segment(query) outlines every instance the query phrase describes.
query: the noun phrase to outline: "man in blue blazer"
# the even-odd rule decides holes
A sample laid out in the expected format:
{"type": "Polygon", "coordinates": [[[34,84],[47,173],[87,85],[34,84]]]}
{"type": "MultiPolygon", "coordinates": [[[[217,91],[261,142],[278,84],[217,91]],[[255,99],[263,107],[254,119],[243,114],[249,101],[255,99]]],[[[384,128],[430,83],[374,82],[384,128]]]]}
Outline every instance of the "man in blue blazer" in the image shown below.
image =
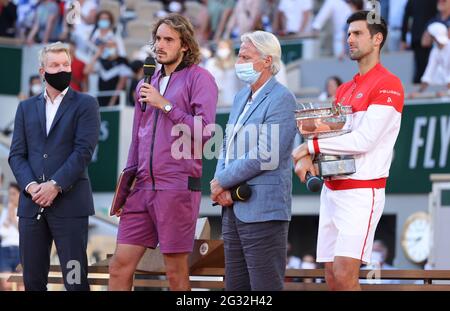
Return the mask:
{"type": "Polygon", "coordinates": [[[58,42],[44,47],[40,54],[40,74],[46,83],[44,92],[20,103],[16,113],[12,143],[9,158],[9,164],[22,190],[19,202],[18,214],[19,218],[20,253],[25,289],[39,291],[47,289],[51,245],[55,242],[64,278],[64,283],[67,290],[89,290],[87,279],[87,261],[86,250],[88,239],[88,216],[94,214],[92,193],[87,171],[87,167],[90,162],[98,140],[100,123],[98,104],[93,97],[72,90],[69,86],[71,78],[71,61],[68,46],[58,42]]]}
{"type": "Polygon", "coordinates": [[[222,230],[225,254],[225,285],[227,290],[279,290],[283,289],[286,260],[288,227],[291,215],[292,163],[290,156],[296,131],[295,114],[295,99],[291,92],[275,80],[274,76],[278,73],[280,66],[281,48],[278,40],[272,33],[257,31],[241,36],[242,41],[236,66],[237,77],[249,85],[236,95],[228,123],[223,149],[217,165],[215,177],[211,182],[211,199],[222,205],[222,230]],[[251,197],[246,201],[233,201],[229,189],[244,182],[248,184],[252,192],[251,197]]]}

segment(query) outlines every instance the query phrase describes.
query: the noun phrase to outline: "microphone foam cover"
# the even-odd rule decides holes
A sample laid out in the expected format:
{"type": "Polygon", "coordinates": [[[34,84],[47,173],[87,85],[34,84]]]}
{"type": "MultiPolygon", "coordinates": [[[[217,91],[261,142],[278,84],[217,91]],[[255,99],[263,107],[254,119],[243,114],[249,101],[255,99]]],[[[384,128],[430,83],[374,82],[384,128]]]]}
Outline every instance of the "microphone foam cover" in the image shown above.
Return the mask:
{"type": "Polygon", "coordinates": [[[148,56],[145,60],[143,67],[144,73],[145,76],[149,76],[151,77],[154,73],[156,69],[156,63],[154,58],[150,56],[148,56]]]}
{"type": "Polygon", "coordinates": [[[316,176],[312,176],[312,175],[307,177],[306,185],[307,189],[311,192],[317,192],[321,190],[323,184],[323,180],[320,178],[316,176]]]}

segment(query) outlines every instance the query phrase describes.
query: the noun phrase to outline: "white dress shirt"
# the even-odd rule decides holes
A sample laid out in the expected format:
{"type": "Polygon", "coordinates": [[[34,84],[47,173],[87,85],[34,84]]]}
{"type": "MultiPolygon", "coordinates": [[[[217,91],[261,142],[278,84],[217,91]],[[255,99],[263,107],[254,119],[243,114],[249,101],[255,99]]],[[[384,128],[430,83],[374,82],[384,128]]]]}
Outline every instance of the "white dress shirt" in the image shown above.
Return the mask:
{"type": "Polygon", "coordinates": [[[68,87],[62,91],[55,99],[52,103],[51,99],[47,93],[47,91],[44,92],[45,103],[46,109],[46,134],[48,135],[52,124],[55,117],[58,109],[62,101],[68,90],[68,87]]]}

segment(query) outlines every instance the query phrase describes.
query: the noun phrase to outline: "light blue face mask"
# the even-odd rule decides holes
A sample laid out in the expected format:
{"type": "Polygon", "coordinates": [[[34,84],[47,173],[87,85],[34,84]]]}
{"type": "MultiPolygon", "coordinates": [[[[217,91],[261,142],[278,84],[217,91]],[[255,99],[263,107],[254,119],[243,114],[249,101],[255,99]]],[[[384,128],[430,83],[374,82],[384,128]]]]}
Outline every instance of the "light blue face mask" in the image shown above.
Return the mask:
{"type": "Polygon", "coordinates": [[[102,58],[105,59],[111,58],[110,57],[115,55],[117,51],[116,48],[105,48],[102,54],[102,58]]]}
{"type": "Polygon", "coordinates": [[[103,29],[108,29],[110,26],[110,21],[106,19],[100,19],[98,22],[98,28],[103,29]]]}
{"type": "Polygon", "coordinates": [[[248,84],[252,85],[260,78],[261,74],[261,72],[256,71],[254,68],[253,63],[249,63],[235,64],[235,71],[238,78],[239,79],[244,82],[248,84]]]}

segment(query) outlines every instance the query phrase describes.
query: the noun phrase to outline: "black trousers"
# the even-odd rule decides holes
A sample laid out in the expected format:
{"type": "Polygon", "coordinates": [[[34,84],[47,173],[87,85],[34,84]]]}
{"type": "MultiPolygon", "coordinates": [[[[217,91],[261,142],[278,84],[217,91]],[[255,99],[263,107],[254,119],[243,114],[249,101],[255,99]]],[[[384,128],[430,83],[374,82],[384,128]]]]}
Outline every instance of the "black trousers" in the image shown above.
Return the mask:
{"type": "Polygon", "coordinates": [[[43,291],[47,290],[49,267],[50,269],[50,254],[53,240],[55,243],[63,275],[65,288],[69,291],[89,291],[89,285],[87,279],[87,274],[88,268],[86,251],[88,238],[88,217],[66,218],[57,217],[47,209],[40,219],[19,217],[20,254],[21,262],[23,269],[23,274],[25,290],[30,291],[43,291]]]}
{"type": "Polygon", "coordinates": [[[414,60],[415,64],[414,71],[414,76],[413,81],[416,85],[417,84],[421,82],[421,78],[423,75],[427,66],[429,57],[431,50],[431,48],[424,48],[422,47],[420,42],[412,45],[412,49],[414,54],[414,60]]]}

